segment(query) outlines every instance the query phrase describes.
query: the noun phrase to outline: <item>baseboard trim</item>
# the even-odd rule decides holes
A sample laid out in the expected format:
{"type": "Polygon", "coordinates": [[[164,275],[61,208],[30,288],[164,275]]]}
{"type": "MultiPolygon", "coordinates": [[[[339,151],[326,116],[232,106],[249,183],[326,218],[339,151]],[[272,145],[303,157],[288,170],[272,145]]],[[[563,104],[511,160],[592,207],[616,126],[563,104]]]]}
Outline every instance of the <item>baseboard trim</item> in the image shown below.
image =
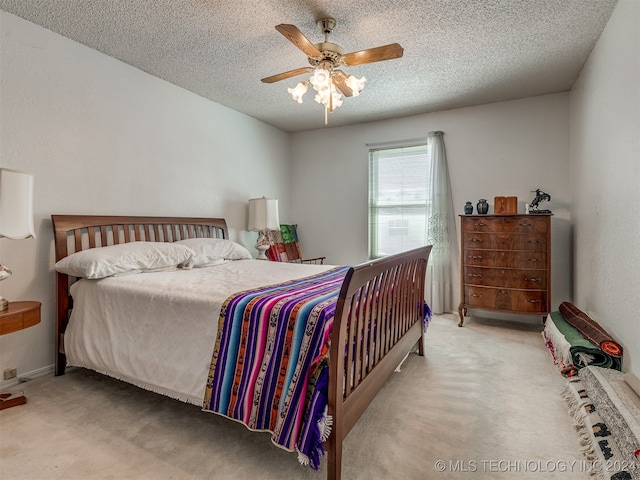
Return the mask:
{"type": "Polygon", "coordinates": [[[55,371],[55,365],[51,365],[20,375],[16,378],[0,382],[0,390],[5,390],[16,386],[20,384],[37,378],[46,376],[53,375],[55,371]]]}

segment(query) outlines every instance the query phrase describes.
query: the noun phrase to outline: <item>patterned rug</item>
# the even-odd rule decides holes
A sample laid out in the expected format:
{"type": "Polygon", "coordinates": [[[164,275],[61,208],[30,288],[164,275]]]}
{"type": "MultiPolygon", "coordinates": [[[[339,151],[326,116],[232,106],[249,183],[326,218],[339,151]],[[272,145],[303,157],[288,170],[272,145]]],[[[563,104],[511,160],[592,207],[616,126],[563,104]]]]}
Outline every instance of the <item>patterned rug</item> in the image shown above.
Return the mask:
{"type": "Polygon", "coordinates": [[[640,399],[625,382],[622,373],[614,370],[595,367],[587,367],[580,370],[579,377],[574,377],[569,380],[563,392],[563,396],[569,408],[579,434],[586,459],[586,469],[592,478],[606,480],[636,480],[640,479],[640,416],[640,399]]]}

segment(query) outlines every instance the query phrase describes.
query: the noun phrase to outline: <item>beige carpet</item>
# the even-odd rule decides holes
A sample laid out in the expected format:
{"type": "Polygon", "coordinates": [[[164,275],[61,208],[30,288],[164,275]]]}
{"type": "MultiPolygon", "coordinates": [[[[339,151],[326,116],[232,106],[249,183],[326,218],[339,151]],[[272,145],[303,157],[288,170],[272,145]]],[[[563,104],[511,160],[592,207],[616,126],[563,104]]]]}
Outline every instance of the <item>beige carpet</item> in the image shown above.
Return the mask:
{"type": "MultiPolygon", "coordinates": [[[[399,373],[395,373],[346,440],[343,470],[343,480],[368,479],[453,479],[588,478],[575,431],[560,394],[564,380],[555,368],[540,336],[542,325],[535,321],[496,321],[478,318],[468,319],[460,329],[454,315],[436,316],[427,331],[426,356],[410,355],[399,373]]],[[[240,424],[86,370],[71,369],[64,376],[39,378],[20,385],[29,403],[0,412],[0,479],[32,479],[324,479],[325,471],[315,472],[298,464],[295,455],[276,448],[266,434],[250,432],[240,424]]]]}

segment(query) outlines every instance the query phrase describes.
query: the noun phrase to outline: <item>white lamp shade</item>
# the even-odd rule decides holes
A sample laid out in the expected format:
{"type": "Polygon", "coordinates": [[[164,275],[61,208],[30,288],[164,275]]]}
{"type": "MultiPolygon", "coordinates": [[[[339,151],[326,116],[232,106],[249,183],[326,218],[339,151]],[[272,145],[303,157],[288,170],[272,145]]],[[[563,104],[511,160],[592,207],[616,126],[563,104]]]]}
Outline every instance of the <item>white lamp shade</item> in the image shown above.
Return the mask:
{"type": "Polygon", "coordinates": [[[251,231],[276,230],[280,229],[278,210],[278,200],[269,198],[262,197],[262,198],[249,199],[249,218],[248,229],[251,231]]]}
{"type": "Polygon", "coordinates": [[[33,175],[9,169],[0,169],[0,237],[5,237],[13,239],[22,239],[30,237],[36,238],[33,220],[33,189],[34,179],[33,175]]]}

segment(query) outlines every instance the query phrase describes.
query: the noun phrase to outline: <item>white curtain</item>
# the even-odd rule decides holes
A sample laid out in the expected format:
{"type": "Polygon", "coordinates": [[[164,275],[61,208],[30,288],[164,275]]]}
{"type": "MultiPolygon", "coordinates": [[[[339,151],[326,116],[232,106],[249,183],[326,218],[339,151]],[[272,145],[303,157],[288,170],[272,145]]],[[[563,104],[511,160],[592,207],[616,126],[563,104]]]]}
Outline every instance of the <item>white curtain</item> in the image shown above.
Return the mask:
{"type": "Polygon", "coordinates": [[[443,137],[444,133],[440,131],[428,133],[428,152],[431,157],[431,170],[429,192],[431,196],[431,201],[427,203],[428,212],[427,231],[427,244],[433,245],[428,263],[427,276],[426,300],[433,313],[438,314],[457,311],[457,307],[454,303],[455,280],[458,276],[459,256],[456,229],[456,219],[454,213],[448,168],[443,137]]]}

